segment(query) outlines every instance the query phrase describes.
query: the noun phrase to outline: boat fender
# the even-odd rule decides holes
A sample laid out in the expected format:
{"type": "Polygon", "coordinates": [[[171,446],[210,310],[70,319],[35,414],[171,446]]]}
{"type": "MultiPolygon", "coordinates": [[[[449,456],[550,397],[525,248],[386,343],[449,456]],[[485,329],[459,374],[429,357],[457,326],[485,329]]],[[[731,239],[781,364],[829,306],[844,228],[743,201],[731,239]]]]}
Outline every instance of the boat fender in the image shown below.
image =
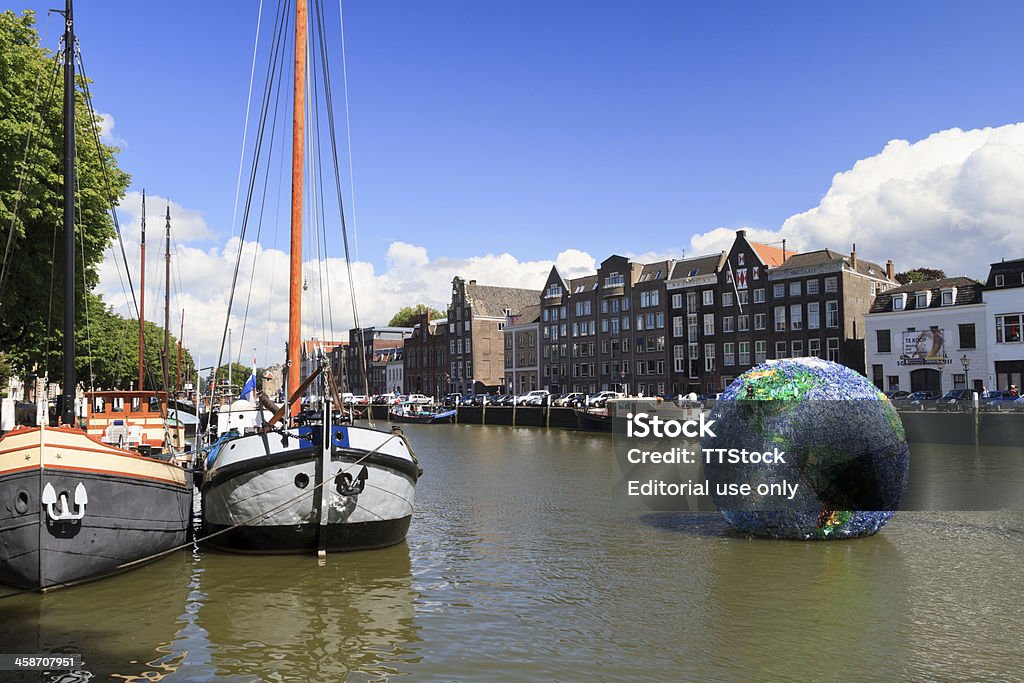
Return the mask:
{"type": "Polygon", "coordinates": [[[335,479],[337,492],[343,496],[354,496],[363,492],[368,475],[368,470],[364,464],[355,480],[349,472],[340,472],[335,479]]]}

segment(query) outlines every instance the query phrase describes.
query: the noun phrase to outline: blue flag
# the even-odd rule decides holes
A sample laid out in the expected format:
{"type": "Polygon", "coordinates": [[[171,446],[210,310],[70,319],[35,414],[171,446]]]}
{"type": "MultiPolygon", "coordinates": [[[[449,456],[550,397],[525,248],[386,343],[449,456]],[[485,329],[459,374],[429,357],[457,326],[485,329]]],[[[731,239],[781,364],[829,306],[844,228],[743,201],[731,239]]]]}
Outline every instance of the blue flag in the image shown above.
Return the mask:
{"type": "Polygon", "coordinates": [[[255,392],[256,387],[255,366],[252,373],[246,382],[242,390],[241,394],[241,398],[244,399],[250,394],[255,392]]]}

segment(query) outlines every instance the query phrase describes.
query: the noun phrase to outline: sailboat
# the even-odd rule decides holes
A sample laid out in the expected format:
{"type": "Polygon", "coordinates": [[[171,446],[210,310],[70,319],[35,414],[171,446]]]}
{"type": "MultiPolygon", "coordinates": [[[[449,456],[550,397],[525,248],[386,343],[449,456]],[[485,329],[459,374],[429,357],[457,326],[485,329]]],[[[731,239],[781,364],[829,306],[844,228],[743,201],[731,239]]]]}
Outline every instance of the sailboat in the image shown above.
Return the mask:
{"type": "Polygon", "coordinates": [[[302,237],[307,14],[307,0],[296,0],[293,114],[292,185],[288,366],[289,400],[261,427],[224,435],[209,449],[201,487],[203,535],[209,545],[230,551],[256,553],[319,553],[379,548],[397,544],[406,538],[414,508],[415,486],[422,471],[411,446],[399,428],[388,432],[345,424],[335,418],[335,409],[343,406],[325,358],[321,355],[319,368],[300,382],[301,352],[302,237]],[[320,421],[299,422],[300,398],[316,378],[321,380],[323,402],[320,421]],[[292,417],[288,427],[277,426],[286,412],[292,417]]]}
{"type": "Polygon", "coordinates": [[[14,429],[0,438],[0,549],[0,583],[44,591],[69,584],[99,578],[154,559],[185,541],[191,513],[192,474],[176,464],[100,442],[76,426],[75,315],[75,133],[74,128],[75,74],[72,0],[66,0],[64,46],[64,194],[63,217],[64,241],[64,305],[62,426],[14,429]]]}

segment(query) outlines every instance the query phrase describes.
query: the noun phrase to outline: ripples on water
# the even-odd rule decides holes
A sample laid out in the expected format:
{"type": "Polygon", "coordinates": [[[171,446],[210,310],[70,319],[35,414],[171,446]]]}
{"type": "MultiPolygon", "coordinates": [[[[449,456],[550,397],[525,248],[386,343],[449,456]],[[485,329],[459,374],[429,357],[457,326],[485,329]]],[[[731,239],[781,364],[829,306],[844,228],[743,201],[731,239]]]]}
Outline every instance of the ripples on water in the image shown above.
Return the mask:
{"type": "Polygon", "coordinates": [[[95,680],[354,680],[680,680],[1024,679],[1018,652],[1024,627],[1024,590],[1017,579],[1024,556],[1024,518],[998,513],[901,513],[876,537],[845,542],[809,543],[752,540],[732,534],[719,516],[699,513],[625,513],[610,492],[617,473],[608,435],[456,425],[407,428],[426,471],[417,489],[418,510],[406,544],[380,551],[330,555],[322,567],[314,557],[251,557],[209,552],[185,553],[120,577],[46,595],[23,595],[0,601],[0,652],[82,652],[95,680]]]}

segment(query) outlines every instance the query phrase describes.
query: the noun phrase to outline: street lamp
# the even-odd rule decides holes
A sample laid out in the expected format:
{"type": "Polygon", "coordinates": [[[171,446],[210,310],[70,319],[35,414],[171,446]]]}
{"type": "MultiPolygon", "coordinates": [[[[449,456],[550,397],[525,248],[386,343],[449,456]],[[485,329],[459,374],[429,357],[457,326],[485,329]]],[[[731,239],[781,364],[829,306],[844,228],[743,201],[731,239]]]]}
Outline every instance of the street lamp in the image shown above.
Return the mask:
{"type": "Polygon", "coordinates": [[[965,378],[965,387],[970,391],[969,373],[970,359],[965,352],[960,361],[964,370],[965,378]]]}

